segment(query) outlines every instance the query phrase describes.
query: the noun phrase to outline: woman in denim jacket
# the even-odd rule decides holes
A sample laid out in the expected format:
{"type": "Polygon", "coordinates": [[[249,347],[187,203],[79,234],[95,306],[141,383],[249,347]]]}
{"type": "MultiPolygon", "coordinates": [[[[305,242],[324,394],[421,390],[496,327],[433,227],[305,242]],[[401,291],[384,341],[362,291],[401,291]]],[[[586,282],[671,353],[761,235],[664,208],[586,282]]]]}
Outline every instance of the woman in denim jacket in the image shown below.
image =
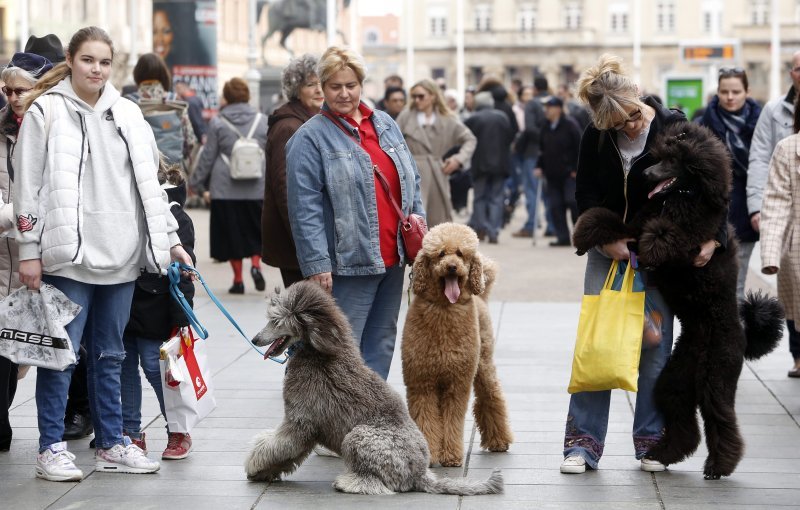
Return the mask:
{"type": "Polygon", "coordinates": [[[362,57],[350,50],[331,46],[322,57],[317,71],[324,93],[323,114],[317,115],[301,126],[287,144],[287,180],[289,217],[300,269],[304,277],[317,282],[332,294],[348,318],[366,364],[386,380],[393,355],[404,276],[404,265],[411,262],[405,255],[399,231],[399,218],[375,171],[380,171],[388,182],[389,192],[405,214],[414,213],[424,215],[420,194],[420,177],[400,130],[388,114],[370,108],[360,100],[366,72],[362,57]]]}

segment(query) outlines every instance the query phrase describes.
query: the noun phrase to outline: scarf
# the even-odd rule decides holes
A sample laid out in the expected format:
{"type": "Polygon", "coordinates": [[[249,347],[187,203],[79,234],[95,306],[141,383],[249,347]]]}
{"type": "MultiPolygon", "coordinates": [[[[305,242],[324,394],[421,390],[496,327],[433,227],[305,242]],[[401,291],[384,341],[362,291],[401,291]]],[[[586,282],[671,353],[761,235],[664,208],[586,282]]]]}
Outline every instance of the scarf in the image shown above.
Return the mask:
{"type": "Polygon", "coordinates": [[[733,112],[727,111],[719,105],[719,99],[715,96],[710,103],[701,122],[709,127],[726,145],[732,156],[734,174],[740,177],[746,176],[749,160],[749,151],[753,132],[761,110],[757,103],[750,98],[747,99],[744,105],[740,110],[733,112]]]}

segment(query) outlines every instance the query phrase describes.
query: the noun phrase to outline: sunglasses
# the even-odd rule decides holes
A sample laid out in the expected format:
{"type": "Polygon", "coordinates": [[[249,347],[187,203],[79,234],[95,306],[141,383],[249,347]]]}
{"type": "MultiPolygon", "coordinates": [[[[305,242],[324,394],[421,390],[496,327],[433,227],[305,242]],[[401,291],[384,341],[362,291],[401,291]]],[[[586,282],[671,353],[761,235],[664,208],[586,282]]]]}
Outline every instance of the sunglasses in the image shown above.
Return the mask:
{"type": "Polygon", "coordinates": [[[10,98],[12,94],[16,94],[18,98],[23,94],[27,93],[32,89],[28,88],[10,88],[3,85],[2,90],[3,94],[10,98]]]}
{"type": "Polygon", "coordinates": [[[639,120],[642,116],[642,111],[640,108],[630,114],[627,119],[619,123],[612,126],[615,131],[620,131],[624,129],[628,123],[631,123],[639,120]]]}
{"type": "Polygon", "coordinates": [[[410,95],[413,100],[421,100],[426,98],[427,96],[424,94],[412,94],[410,95]]]}
{"type": "Polygon", "coordinates": [[[720,77],[726,76],[741,75],[745,75],[745,70],[740,67],[724,67],[719,69],[719,73],[718,73],[720,77]]]}

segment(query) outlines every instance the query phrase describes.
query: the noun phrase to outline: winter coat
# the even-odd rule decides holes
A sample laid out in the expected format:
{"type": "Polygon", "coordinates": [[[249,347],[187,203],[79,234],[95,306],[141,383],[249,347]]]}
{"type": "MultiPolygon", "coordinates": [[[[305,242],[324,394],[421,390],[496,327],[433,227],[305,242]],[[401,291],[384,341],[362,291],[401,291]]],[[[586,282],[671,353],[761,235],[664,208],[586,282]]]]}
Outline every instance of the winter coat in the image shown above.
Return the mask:
{"type": "Polygon", "coordinates": [[[261,225],[262,233],[262,255],[264,262],[270,266],[287,269],[299,269],[289,218],[286,167],[286,144],[291,137],[312,115],[299,100],[293,100],[281,106],[270,116],[266,148],[266,175],[261,225]]]}
{"type": "MultiPolygon", "coordinates": [[[[732,185],[728,219],[734,227],[738,238],[743,242],[756,242],[760,234],[754,230],[750,221],[751,214],[758,211],[749,212],[747,207],[746,190],[748,175],[747,166],[748,162],[737,162],[732,156],[732,185]]],[[[709,103],[698,123],[711,129],[722,142],[726,144],[726,135],[727,129],[720,115],[719,97],[715,96],[709,103]]],[[[750,97],[746,101],[749,108],[749,115],[740,134],[740,138],[746,147],[751,147],[751,141],[761,110],[760,106],[750,97]]]]}
{"type": "Polygon", "coordinates": [[[787,320],[800,321],[800,198],[800,135],[795,134],[778,142],[770,163],[768,177],[764,193],[760,224],[761,264],[763,268],[773,266],[778,268],[778,297],[784,306],[787,320]]]}
{"type": "Polygon", "coordinates": [[[478,109],[465,123],[475,136],[477,140],[477,145],[472,157],[471,170],[474,179],[491,176],[507,177],[510,167],[510,145],[516,134],[506,115],[500,111],[489,107],[484,107],[478,109]]]}
{"type": "Polygon", "coordinates": [[[0,111],[0,232],[7,234],[0,237],[0,300],[21,286],[18,273],[19,259],[19,249],[13,234],[14,224],[13,205],[12,201],[11,174],[13,174],[12,157],[18,131],[18,123],[14,120],[12,110],[8,105],[0,111]]]}
{"type": "Polygon", "coordinates": [[[176,221],[170,212],[157,179],[158,152],[152,131],[136,104],[120,96],[110,83],[106,84],[94,108],[78,98],[68,77],[33,102],[25,115],[15,152],[14,205],[21,260],[41,258],[44,273],[96,284],[114,284],[135,280],[143,266],[150,272],[163,273],[171,261],[170,248],[179,243],[176,221]],[[128,160],[119,161],[128,183],[96,178],[103,169],[94,167],[123,151],[128,160]],[[117,196],[121,185],[130,186],[134,196],[126,203],[116,204],[114,210],[99,210],[90,198],[99,201],[103,195],[117,196]],[[122,261],[129,253],[139,259],[122,261]],[[94,173],[94,181],[87,173],[94,173]]]}
{"type": "Polygon", "coordinates": [[[395,119],[415,160],[421,179],[420,187],[429,229],[440,223],[452,221],[452,210],[449,177],[442,172],[443,157],[452,147],[461,146],[455,156],[464,169],[468,167],[477,143],[474,134],[455,116],[444,116],[437,113],[435,122],[431,127],[425,128],[419,125],[416,110],[405,110],[395,119]]]}
{"type": "Polygon", "coordinates": [[[572,172],[576,172],[581,135],[578,124],[571,118],[562,114],[555,128],[551,129],[549,122],[543,127],[540,140],[541,150],[537,165],[541,169],[548,182],[562,182],[569,177],[572,172]]]}
{"type": "Polygon", "coordinates": [[[796,92],[793,86],[784,98],[777,99],[770,101],[764,106],[760,115],[753,134],[750,150],[750,161],[746,188],[747,200],[747,208],[751,215],[761,210],[761,204],[769,170],[769,166],[773,151],[779,141],[793,134],[794,102],[796,92]]]}
{"type": "MultiPolygon", "coordinates": [[[[168,276],[145,273],[136,279],[129,320],[125,330],[125,334],[147,339],[151,339],[162,342],[168,339],[173,329],[189,325],[186,315],[176,300],[172,298],[169,288],[170,282],[168,276]]],[[[187,192],[185,183],[178,186],[166,188],[166,193],[170,202],[170,210],[178,223],[177,234],[184,249],[191,257],[193,264],[197,262],[194,250],[195,234],[192,220],[184,210],[187,192]]],[[[179,286],[191,307],[195,291],[194,285],[189,277],[182,276],[179,286]]]]}
{"type": "Polygon", "coordinates": [[[538,158],[540,154],[540,139],[542,130],[546,122],[543,103],[543,100],[549,97],[546,93],[540,93],[527,102],[525,105],[524,113],[525,117],[524,130],[517,139],[514,150],[518,154],[522,156],[526,159],[534,158],[538,158]]]}
{"type": "MultiPolygon", "coordinates": [[[[190,179],[189,185],[198,195],[210,190],[212,200],[262,200],[265,179],[264,175],[259,179],[235,180],[230,177],[230,168],[220,155],[225,154],[229,159],[234,143],[242,136],[247,136],[258,111],[246,103],[233,103],[224,107],[219,114],[237,127],[239,132],[235,133],[230,127],[219,118],[212,119],[208,128],[206,142],[202,151],[196,168],[190,179]]],[[[258,126],[253,135],[263,150],[266,146],[267,128],[267,118],[262,115],[258,126]]]]}

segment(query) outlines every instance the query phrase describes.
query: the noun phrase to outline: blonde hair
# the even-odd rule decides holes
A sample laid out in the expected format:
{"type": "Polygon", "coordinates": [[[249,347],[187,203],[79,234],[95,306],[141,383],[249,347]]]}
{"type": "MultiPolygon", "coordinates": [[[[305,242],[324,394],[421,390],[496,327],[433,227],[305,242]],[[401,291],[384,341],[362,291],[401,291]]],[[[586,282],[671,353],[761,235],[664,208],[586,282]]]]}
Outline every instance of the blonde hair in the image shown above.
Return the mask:
{"type": "Polygon", "coordinates": [[[362,56],[347,47],[343,48],[335,46],[331,46],[325,52],[320,59],[316,73],[322,85],[336,73],[346,68],[350,68],[355,73],[358,80],[362,85],[366,77],[366,65],[362,56]]]}
{"type": "Polygon", "coordinates": [[[640,100],[638,87],[626,73],[620,57],[608,54],[603,54],[596,65],[585,70],[577,81],[577,95],[580,100],[588,105],[590,114],[596,128],[602,130],[611,129],[614,125],[613,118],[615,114],[624,121],[630,117],[625,107],[635,106],[641,108],[645,107],[644,103],[640,100]]]}
{"type": "MultiPolygon", "coordinates": [[[[436,113],[445,116],[452,116],[453,112],[447,106],[440,88],[436,83],[429,79],[422,79],[411,87],[410,91],[417,87],[421,87],[433,97],[433,108],[436,113]]],[[[414,101],[411,101],[408,109],[416,111],[416,105],[414,101]]]]}
{"type": "MultiPolygon", "coordinates": [[[[41,77],[34,87],[26,96],[24,100],[24,107],[26,111],[37,98],[52,88],[65,78],[71,75],[71,70],[66,62],[61,62],[41,77]]],[[[78,52],[83,44],[88,41],[99,41],[105,43],[109,46],[113,59],[114,51],[113,42],[107,33],[101,28],[94,26],[90,26],[79,29],[72,37],[67,47],[67,59],[71,61],[78,52]]]]}

